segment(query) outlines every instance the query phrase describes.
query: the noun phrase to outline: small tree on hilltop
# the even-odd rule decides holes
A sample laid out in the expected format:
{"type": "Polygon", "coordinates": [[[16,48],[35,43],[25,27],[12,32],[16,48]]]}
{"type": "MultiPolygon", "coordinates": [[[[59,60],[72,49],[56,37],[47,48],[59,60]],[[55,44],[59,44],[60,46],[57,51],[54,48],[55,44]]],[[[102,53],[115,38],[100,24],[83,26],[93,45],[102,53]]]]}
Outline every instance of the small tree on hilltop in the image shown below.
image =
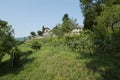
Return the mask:
{"type": "Polygon", "coordinates": [[[37,31],[38,35],[41,36],[43,35],[43,32],[41,31],[37,31]]]}
{"type": "Polygon", "coordinates": [[[64,14],[63,18],[62,19],[63,23],[62,24],[62,29],[63,33],[67,33],[71,31],[70,25],[72,24],[70,24],[71,22],[68,14],[64,14]]]}
{"type": "Polygon", "coordinates": [[[37,35],[36,34],[35,32],[30,32],[30,33],[33,38],[37,35]]]}

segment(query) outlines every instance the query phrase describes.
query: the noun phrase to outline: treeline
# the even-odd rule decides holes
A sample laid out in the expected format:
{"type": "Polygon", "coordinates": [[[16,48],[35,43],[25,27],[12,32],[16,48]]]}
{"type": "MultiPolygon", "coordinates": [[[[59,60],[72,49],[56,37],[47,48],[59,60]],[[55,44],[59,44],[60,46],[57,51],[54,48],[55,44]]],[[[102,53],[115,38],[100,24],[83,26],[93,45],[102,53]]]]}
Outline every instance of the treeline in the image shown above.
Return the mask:
{"type": "Polygon", "coordinates": [[[43,36],[43,35],[45,28],[46,27],[42,26],[42,31],[40,30],[37,31],[37,33],[33,31],[31,32],[30,33],[29,39],[34,38],[35,38],[36,35],[43,36]]]}
{"type": "MultiPolygon", "coordinates": [[[[53,29],[49,31],[53,33],[51,34],[55,34],[57,36],[64,36],[64,35],[69,33],[74,29],[80,27],[78,23],[77,24],[77,19],[72,18],[71,19],[67,13],[63,15],[65,16],[62,17],[62,23],[60,23],[56,24],[56,26],[52,28],[53,29]]],[[[43,36],[43,35],[45,28],[49,28],[48,27],[42,26],[42,31],[40,30],[37,31],[37,33],[33,31],[31,32],[30,33],[31,36],[29,36],[33,38],[37,35],[39,36],[43,36]]]]}

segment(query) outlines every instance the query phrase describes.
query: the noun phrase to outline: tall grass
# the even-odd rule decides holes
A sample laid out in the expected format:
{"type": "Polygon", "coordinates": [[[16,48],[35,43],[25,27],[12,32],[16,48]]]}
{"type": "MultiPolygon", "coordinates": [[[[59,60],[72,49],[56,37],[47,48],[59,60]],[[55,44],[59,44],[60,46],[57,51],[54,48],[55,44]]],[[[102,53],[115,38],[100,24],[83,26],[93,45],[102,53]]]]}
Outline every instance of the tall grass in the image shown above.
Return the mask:
{"type": "MultiPolygon", "coordinates": [[[[119,66],[120,68],[119,62],[118,64],[120,58],[106,57],[105,56],[100,59],[100,57],[93,57],[77,55],[76,57],[76,53],[69,50],[66,46],[62,45],[62,40],[56,38],[52,39],[48,38],[50,39],[40,39],[29,41],[26,42],[19,46],[19,49],[24,52],[30,50],[34,52],[28,55],[23,59],[22,58],[22,63],[18,64],[19,66],[15,68],[14,72],[11,73],[9,70],[10,70],[10,66],[8,60],[9,59],[8,56],[5,56],[3,61],[1,65],[0,66],[0,80],[118,80],[120,79],[119,74],[120,76],[119,66]],[[32,50],[30,44],[35,41],[37,41],[43,44],[42,48],[40,50],[36,51],[32,50]]],[[[24,54],[26,53],[21,53],[24,54]]]]}

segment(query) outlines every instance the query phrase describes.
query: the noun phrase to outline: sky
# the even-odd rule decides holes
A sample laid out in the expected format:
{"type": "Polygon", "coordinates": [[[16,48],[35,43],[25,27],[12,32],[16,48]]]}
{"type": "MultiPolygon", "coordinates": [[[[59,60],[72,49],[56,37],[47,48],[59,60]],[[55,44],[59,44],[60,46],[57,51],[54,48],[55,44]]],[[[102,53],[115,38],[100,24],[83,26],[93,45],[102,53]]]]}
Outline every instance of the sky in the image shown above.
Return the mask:
{"type": "Polygon", "coordinates": [[[83,18],[84,20],[79,4],[79,0],[0,0],[0,19],[3,20],[7,21],[9,25],[12,25],[12,27],[15,31],[15,37],[25,37],[31,34],[29,33],[33,31],[37,32],[37,31],[42,29],[42,26],[49,27],[51,30],[56,24],[61,23],[62,23],[62,18],[65,13],[67,13],[71,19],[72,18],[77,19],[77,23],[80,25],[83,25],[83,18]]]}

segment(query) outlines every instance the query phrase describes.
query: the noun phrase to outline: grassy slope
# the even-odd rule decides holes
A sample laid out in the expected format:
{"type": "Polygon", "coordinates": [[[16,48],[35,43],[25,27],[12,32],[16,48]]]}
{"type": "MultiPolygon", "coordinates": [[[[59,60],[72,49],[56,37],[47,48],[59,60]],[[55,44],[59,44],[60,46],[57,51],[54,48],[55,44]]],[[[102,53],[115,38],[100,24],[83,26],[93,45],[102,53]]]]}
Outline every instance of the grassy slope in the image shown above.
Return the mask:
{"type": "MultiPolygon", "coordinates": [[[[103,61],[102,60],[100,61],[96,64],[94,64],[93,58],[77,58],[75,53],[72,52],[66,48],[62,46],[55,47],[50,43],[47,44],[44,44],[41,49],[42,50],[36,51],[35,51],[31,54],[26,57],[22,63],[24,64],[20,65],[19,66],[19,67],[15,69],[14,73],[12,73],[9,71],[8,71],[3,74],[1,72],[0,76],[0,80],[99,80],[103,79],[103,78],[105,74],[103,74],[102,76],[101,71],[105,71],[107,69],[111,60],[107,59],[105,60],[109,62],[103,63],[102,63],[103,61]],[[107,66],[102,66],[101,63],[106,65],[107,66]],[[95,71],[96,69],[97,66],[97,71],[95,71]],[[100,64],[98,63],[101,62],[100,64]],[[94,66],[91,66],[92,65],[94,66]],[[105,67],[107,68],[104,68],[105,67]]],[[[24,51],[31,50],[31,49],[29,45],[32,42],[27,42],[27,43],[20,46],[20,49],[24,51]]],[[[6,65],[8,69],[6,70],[9,70],[10,65],[6,65]]],[[[116,68],[113,64],[110,64],[112,66],[116,68]]],[[[4,62],[7,62],[5,59],[4,62]]],[[[1,69],[3,68],[4,69],[2,66],[1,69]]],[[[114,68],[113,69],[114,71],[114,68]]],[[[119,77],[119,74],[118,75],[119,77]]]]}

